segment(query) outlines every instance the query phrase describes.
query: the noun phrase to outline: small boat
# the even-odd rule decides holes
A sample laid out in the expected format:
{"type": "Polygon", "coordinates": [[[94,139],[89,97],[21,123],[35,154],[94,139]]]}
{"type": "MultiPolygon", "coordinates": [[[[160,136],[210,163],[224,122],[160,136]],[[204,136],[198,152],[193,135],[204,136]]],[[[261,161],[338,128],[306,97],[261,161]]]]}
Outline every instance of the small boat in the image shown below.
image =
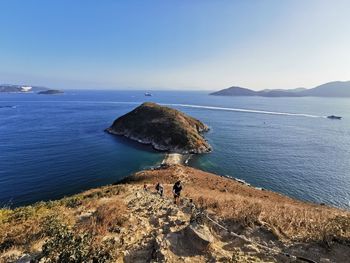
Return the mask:
{"type": "Polygon", "coordinates": [[[148,96],[152,96],[152,94],[148,92],[147,92],[143,95],[148,96]]]}
{"type": "Polygon", "coordinates": [[[330,119],[334,119],[338,120],[342,119],[342,117],[333,115],[328,116],[326,117],[330,119]]]}

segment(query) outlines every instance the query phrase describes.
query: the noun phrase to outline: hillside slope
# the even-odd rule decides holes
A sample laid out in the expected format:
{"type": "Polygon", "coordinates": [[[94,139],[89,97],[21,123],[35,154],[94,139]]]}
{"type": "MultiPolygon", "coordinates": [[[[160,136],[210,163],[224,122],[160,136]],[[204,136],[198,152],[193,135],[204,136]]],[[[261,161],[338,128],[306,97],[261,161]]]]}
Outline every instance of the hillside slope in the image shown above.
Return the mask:
{"type": "Polygon", "coordinates": [[[350,97],[350,81],[335,81],[327,83],[318,86],[314,88],[305,90],[300,93],[304,96],[329,97],[350,97]]]}
{"type": "Polygon", "coordinates": [[[4,262],[15,262],[19,259],[45,262],[49,261],[76,262],[77,258],[87,263],[95,259],[99,262],[260,262],[304,262],[302,258],[310,259],[316,262],[345,262],[350,256],[350,213],[334,208],[301,202],[272,192],[259,190],[229,179],[180,165],[173,165],[167,168],[142,171],[128,177],[118,184],[91,190],[53,202],[44,202],[14,210],[4,209],[0,210],[0,259],[4,262]],[[176,180],[182,180],[184,188],[180,205],[174,205],[172,201],[171,188],[176,180]],[[155,193],[154,186],[157,181],[163,183],[165,188],[165,196],[161,197],[155,193]],[[147,184],[147,191],[142,189],[147,184]]]}

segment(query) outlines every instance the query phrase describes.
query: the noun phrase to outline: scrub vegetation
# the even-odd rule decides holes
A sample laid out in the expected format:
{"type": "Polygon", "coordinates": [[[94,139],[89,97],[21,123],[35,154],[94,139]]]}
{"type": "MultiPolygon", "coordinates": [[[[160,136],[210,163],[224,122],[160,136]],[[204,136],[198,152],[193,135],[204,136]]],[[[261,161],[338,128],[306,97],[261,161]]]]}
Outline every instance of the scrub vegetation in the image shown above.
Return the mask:
{"type": "Polygon", "coordinates": [[[341,262],[350,256],[350,212],[326,206],[298,201],[276,193],[248,186],[234,180],[180,165],[172,165],[168,167],[139,172],[114,185],[94,189],[56,201],[42,202],[14,209],[4,208],[0,210],[0,262],[13,262],[18,259],[27,257],[34,262],[140,262],[153,260],[157,262],[166,259],[170,262],[177,262],[182,257],[190,257],[193,262],[204,262],[212,258],[219,262],[290,262],[280,255],[262,249],[255,244],[264,244],[275,249],[317,260],[328,258],[336,262],[341,262]],[[198,220],[197,211],[201,211],[231,232],[241,235],[253,242],[249,245],[241,243],[208,220],[198,220]],[[200,224],[201,238],[208,236],[209,247],[199,248],[193,245],[198,243],[198,239],[190,230],[193,223],[200,224]],[[174,205],[172,199],[172,186],[178,180],[182,180],[183,188],[180,205],[174,205]],[[157,182],[164,184],[165,196],[160,198],[155,192],[154,187],[157,182]],[[149,190],[143,190],[145,183],[149,190]]]}

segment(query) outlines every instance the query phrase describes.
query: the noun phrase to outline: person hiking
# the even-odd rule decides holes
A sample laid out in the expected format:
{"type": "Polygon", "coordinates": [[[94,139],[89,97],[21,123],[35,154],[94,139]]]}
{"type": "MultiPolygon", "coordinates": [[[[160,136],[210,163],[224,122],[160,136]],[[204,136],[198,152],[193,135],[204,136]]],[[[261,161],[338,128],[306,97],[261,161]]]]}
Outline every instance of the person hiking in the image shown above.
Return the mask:
{"type": "Polygon", "coordinates": [[[174,185],[173,188],[174,200],[174,204],[177,204],[177,200],[179,200],[181,191],[182,189],[181,181],[177,181],[174,185]]]}
{"type": "Polygon", "coordinates": [[[159,183],[157,183],[155,188],[158,194],[162,197],[164,192],[164,188],[163,185],[158,182],[159,183]]]}

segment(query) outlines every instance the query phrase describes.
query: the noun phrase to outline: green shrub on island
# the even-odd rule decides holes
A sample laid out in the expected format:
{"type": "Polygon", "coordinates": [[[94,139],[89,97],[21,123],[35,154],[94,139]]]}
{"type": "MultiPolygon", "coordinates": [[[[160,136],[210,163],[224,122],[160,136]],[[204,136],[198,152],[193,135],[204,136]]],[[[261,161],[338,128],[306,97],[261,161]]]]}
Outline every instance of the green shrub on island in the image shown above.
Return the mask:
{"type": "Polygon", "coordinates": [[[175,109],[159,105],[155,103],[147,102],[141,105],[130,112],[116,119],[111,127],[105,130],[112,134],[121,135],[144,144],[151,144],[155,150],[182,153],[203,153],[211,151],[211,147],[201,134],[210,128],[198,120],[187,115],[175,109]]]}

